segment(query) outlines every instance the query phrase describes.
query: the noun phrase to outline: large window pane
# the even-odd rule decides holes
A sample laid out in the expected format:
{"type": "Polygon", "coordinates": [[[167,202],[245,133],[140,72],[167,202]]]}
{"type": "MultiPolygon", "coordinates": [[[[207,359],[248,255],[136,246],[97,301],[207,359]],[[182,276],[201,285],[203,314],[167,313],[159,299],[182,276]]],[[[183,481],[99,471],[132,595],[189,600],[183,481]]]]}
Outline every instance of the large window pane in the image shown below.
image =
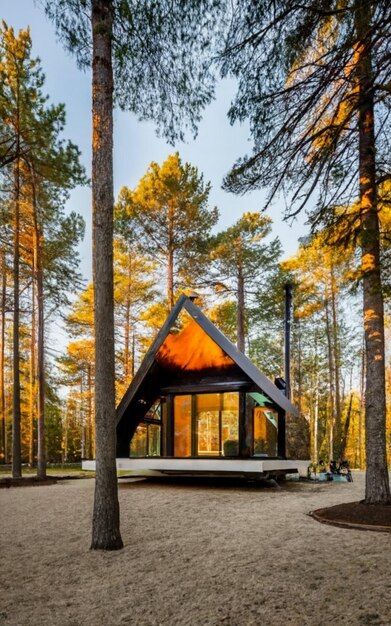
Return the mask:
{"type": "Polygon", "coordinates": [[[256,407],[254,410],[254,455],[273,456],[277,456],[278,453],[277,424],[278,415],[276,411],[271,410],[264,407],[256,407]]]}
{"type": "Polygon", "coordinates": [[[220,420],[221,398],[221,394],[204,394],[196,396],[196,419],[198,438],[198,454],[203,455],[220,455],[220,420]]]}
{"type": "Polygon", "coordinates": [[[224,456],[239,456],[239,394],[236,392],[231,392],[222,394],[223,402],[223,406],[221,414],[222,427],[221,431],[222,437],[222,449],[224,456]]]}
{"type": "Polygon", "coordinates": [[[132,438],[130,445],[130,457],[142,457],[147,455],[147,426],[144,424],[139,424],[132,438]]]}
{"type": "Polygon", "coordinates": [[[161,420],[161,401],[159,398],[151,407],[145,415],[145,419],[161,420]]]}
{"type": "Polygon", "coordinates": [[[161,430],[159,425],[155,424],[148,424],[148,456],[160,456],[160,443],[161,439],[160,434],[161,430]]]}
{"type": "Polygon", "coordinates": [[[185,396],[175,396],[174,401],[174,455],[180,457],[191,456],[191,422],[192,424],[191,415],[191,395],[185,396]]]}

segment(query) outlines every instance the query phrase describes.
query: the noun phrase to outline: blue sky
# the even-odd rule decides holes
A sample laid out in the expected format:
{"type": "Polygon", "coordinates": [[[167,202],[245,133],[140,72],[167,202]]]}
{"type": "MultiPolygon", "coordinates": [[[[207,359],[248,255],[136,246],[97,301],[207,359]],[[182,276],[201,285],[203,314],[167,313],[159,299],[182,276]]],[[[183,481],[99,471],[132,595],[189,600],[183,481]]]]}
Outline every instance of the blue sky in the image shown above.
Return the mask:
{"type": "MultiPolygon", "coordinates": [[[[217,205],[221,215],[218,228],[222,229],[239,219],[243,212],[261,210],[265,202],[265,191],[259,191],[239,197],[221,190],[222,179],[237,158],[251,152],[248,125],[229,125],[226,114],[235,92],[235,84],[231,81],[225,81],[217,86],[216,99],[206,110],[196,140],[189,137],[187,143],[179,144],[174,148],[161,139],[157,138],[152,123],[138,122],[134,115],[115,110],[114,169],[115,198],[123,185],[134,187],[152,160],[161,163],[173,150],[178,150],[182,159],[196,166],[204,175],[205,180],[213,183],[210,198],[211,206],[217,205]]],[[[49,95],[52,103],[65,102],[67,115],[66,137],[77,143],[82,153],[82,161],[89,174],[91,166],[91,114],[90,73],[78,71],[75,61],[63,48],[56,38],[53,26],[32,0],[1,0],[1,17],[16,30],[30,25],[33,47],[33,55],[39,57],[46,77],[45,90],[49,95]]],[[[89,188],[81,188],[73,191],[66,210],[74,210],[82,214],[86,221],[86,237],[80,249],[83,273],[87,279],[91,277],[91,196],[89,188]]],[[[282,199],[267,212],[273,219],[273,236],[278,235],[281,239],[286,256],[293,254],[298,246],[297,239],[309,230],[303,225],[303,218],[292,226],[282,221],[284,207],[282,199]]]]}

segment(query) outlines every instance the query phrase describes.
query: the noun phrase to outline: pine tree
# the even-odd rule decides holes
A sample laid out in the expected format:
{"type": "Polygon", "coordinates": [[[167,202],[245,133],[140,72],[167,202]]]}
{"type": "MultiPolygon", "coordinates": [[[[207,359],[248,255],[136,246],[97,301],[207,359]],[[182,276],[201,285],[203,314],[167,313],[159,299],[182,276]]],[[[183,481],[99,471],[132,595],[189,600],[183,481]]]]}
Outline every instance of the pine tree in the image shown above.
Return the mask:
{"type": "Polygon", "coordinates": [[[171,141],[182,134],[179,123],[186,118],[194,130],[202,109],[213,97],[209,52],[211,39],[206,27],[220,18],[219,3],[214,0],[190,1],[185,5],[162,2],[134,4],[126,0],[57,0],[44,0],[47,15],[52,18],[68,49],[75,53],[79,64],[92,67],[93,147],[92,173],[93,209],[93,267],[95,296],[96,376],[96,434],[97,468],[93,521],[93,534],[91,548],[96,549],[116,549],[122,547],[119,525],[119,509],[116,478],[115,452],[114,329],[112,263],[113,259],[112,236],[113,208],[112,116],[113,106],[113,95],[122,108],[129,109],[143,119],[152,119],[171,141]]]}
{"type": "Polygon", "coordinates": [[[20,475],[21,454],[20,445],[20,368],[21,358],[19,345],[20,333],[20,281],[22,277],[31,285],[32,301],[30,305],[32,320],[30,383],[30,460],[33,460],[33,422],[36,404],[35,399],[35,377],[37,377],[38,437],[38,475],[44,479],[46,471],[44,427],[45,387],[44,325],[46,303],[46,319],[49,315],[49,303],[56,299],[56,305],[66,302],[66,292],[77,279],[75,247],[82,236],[84,224],[80,217],[73,214],[65,217],[62,209],[69,190],[77,184],[85,182],[84,172],[79,163],[79,151],[71,142],[66,143],[60,138],[65,122],[65,110],[63,105],[47,106],[47,98],[43,93],[44,77],[38,60],[31,58],[31,41],[28,29],[15,36],[13,29],[4,24],[1,33],[1,67],[2,88],[0,94],[0,110],[3,122],[9,129],[9,135],[13,135],[16,151],[12,165],[2,171],[3,179],[10,178],[13,183],[12,221],[14,238],[13,275],[14,302],[13,307],[14,359],[13,376],[13,475],[20,475]],[[57,285],[49,293],[47,288],[51,283],[57,285]],[[37,356],[35,343],[37,337],[37,356]]]}
{"type": "Polygon", "coordinates": [[[207,244],[211,228],[217,223],[218,213],[216,208],[210,210],[208,206],[210,184],[205,184],[197,169],[188,163],[182,164],[179,153],[169,156],[161,166],[153,162],[145,175],[133,191],[126,188],[121,189],[117,210],[122,226],[127,218],[128,223],[127,228],[133,238],[140,242],[142,252],[161,265],[166,279],[168,309],[172,308],[178,289],[197,284],[205,273],[207,264],[207,244]]]}
{"type": "Polygon", "coordinates": [[[318,194],[316,207],[312,214],[312,225],[344,220],[353,239],[358,238],[362,254],[361,269],[366,355],[366,442],[367,464],[365,502],[370,503],[387,503],[391,500],[385,450],[385,372],[383,296],[381,280],[380,237],[377,196],[379,182],[389,175],[389,117],[388,112],[390,59],[389,55],[390,31],[384,26],[390,23],[391,7],[386,1],[352,0],[342,3],[332,0],[326,3],[316,0],[300,5],[290,0],[282,5],[266,0],[257,4],[250,2],[237,3],[222,61],[222,72],[239,78],[238,95],[230,111],[231,121],[249,118],[254,142],[254,153],[236,163],[225,184],[233,191],[242,192],[258,186],[271,186],[271,199],[279,190],[290,192],[290,216],[300,211],[314,193],[318,194]],[[359,220],[350,220],[349,207],[354,197],[359,197],[359,220]],[[347,207],[345,212],[331,210],[337,205],[347,207]],[[375,138],[375,119],[379,132],[375,138]]]}
{"type": "Polygon", "coordinates": [[[219,234],[214,238],[211,255],[212,263],[212,281],[218,289],[234,295],[236,300],[236,313],[237,317],[236,332],[238,349],[245,352],[245,342],[247,309],[253,296],[259,291],[258,282],[262,281],[265,292],[272,273],[278,269],[278,259],[281,253],[281,244],[277,238],[268,243],[263,242],[271,232],[271,219],[258,213],[245,213],[235,224],[219,234]]]}
{"type": "Polygon", "coordinates": [[[117,397],[121,398],[135,373],[138,350],[141,318],[147,308],[154,300],[157,294],[156,285],[153,275],[154,266],[145,256],[139,255],[136,246],[127,244],[126,238],[116,234],[114,242],[114,297],[116,341],[116,387],[117,397]]]}
{"type": "Polygon", "coordinates": [[[0,107],[2,127],[13,147],[13,159],[11,164],[13,184],[13,356],[13,426],[12,449],[12,473],[15,478],[21,477],[21,450],[20,427],[21,418],[20,375],[20,350],[19,337],[20,315],[20,236],[21,202],[21,170],[25,156],[36,144],[37,119],[42,111],[44,99],[40,91],[42,80],[40,72],[31,56],[31,41],[28,29],[15,35],[13,30],[3,20],[0,35],[0,55],[1,59],[0,72],[1,76],[0,107]]]}

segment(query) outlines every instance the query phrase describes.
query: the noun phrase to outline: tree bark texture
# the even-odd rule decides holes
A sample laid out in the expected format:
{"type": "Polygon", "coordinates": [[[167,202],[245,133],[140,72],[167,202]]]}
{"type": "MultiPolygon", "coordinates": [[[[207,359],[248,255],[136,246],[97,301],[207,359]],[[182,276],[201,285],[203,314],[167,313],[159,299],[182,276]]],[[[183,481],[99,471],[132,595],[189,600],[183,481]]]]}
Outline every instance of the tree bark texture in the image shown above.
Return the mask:
{"type": "Polygon", "coordinates": [[[349,404],[344,425],[342,436],[341,447],[341,459],[343,459],[345,455],[347,444],[352,414],[353,396],[350,392],[349,404]]]}
{"type": "Polygon", "coordinates": [[[296,322],[297,332],[297,392],[297,405],[298,411],[301,416],[302,412],[302,398],[303,394],[302,387],[303,387],[302,382],[302,345],[301,326],[300,321],[298,318],[296,322]]]}
{"type": "Polygon", "coordinates": [[[19,243],[20,231],[20,170],[19,115],[17,115],[17,141],[16,152],[17,156],[14,167],[14,231],[13,254],[13,345],[13,409],[12,432],[12,474],[13,478],[20,478],[22,474],[21,453],[21,420],[20,397],[20,371],[19,366],[20,358],[19,335],[20,317],[19,294],[20,254],[20,241],[19,243]]]}
{"type": "Polygon", "coordinates": [[[80,380],[80,412],[81,434],[81,456],[82,460],[86,458],[86,423],[83,399],[84,386],[83,385],[83,371],[82,369],[80,380]]]}
{"type": "Polygon", "coordinates": [[[318,354],[318,335],[316,330],[314,335],[315,343],[315,365],[314,369],[315,373],[313,387],[314,391],[313,410],[313,460],[316,465],[318,462],[318,442],[319,420],[319,383],[318,354]]]}
{"type": "Polygon", "coordinates": [[[364,465],[363,458],[363,428],[365,412],[365,369],[366,371],[365,362],[365,338],[363,335],[363,342],[361,363],[360,384],[360,401],[359,412],[358,435],[358,448],[359,468],[363,469],[364,465]]]}
{"type": "Polygon", "coordinates": [[[41,253],[41,234],[38,228],[37,245],[37,287],[38,309],[38,339],[37,360],[38,382],[38,422],[37,445],[37,476],[42,479],[46,478],[46,457],[45,434],[45,368],[44,345],[44,305],[43,282],[43,275],[41,253]]]}
{"type": "Polygon", "coordinates": [[[130,293],[127,294],[125,316],[124,333],[125,337],[124,346],[124,381],[129,385],[129,376],[130,354],[130,345],[129,347],[130,341],[130,293]]]}
{"type": "Polygon", "coordinates": [[[45,434],[45,370],[44,347],[44,304],[43,281],[42,252],[42,242],[43,236],[42,229],[38,220],[38,213],[37,200],[34,170],[32,169],[31,173],[32,185],[33,225],[34,231],[33,242],[34,248],[33,253],[34,257],[33,266],[33,284],[36,280],[37,290],[37,309],[38,313],[37,338],[37,368],[38,390],[38,418],[37,441],[37,476],[41,479],[46,479],[46,457],[45,434]]]}
{"type": "Polygon", "coordinates": [[[170,203],[169,210],[169,221],[168,244],[167,273],[167,291],[168,307],[170,311],[173,308],[174,304],[174,208],[170,203]]]}
{"type": "Polygon", "coordinates": [[[332,324],[333,356],[334,371],[335,391],[335,412],[334,435],[334,458],[339,459],[342,457],[341,445],[342,437],[342,422],[341,399],[340,370],[340,355],[338,329],[338,314],[337,307],[335,270],[331,266],[331,279],[330,292],[331,302],[332,324]]]}
{"type": "Polygon", "coordinates": [[[91,366],[89,363],[87,366],[87,440],[88,444],[87,449],[87,458],[92,460],[93,456],[93,419],[92,396],[92,379],[91,366]]]}
{"type": "Polygon", "coordinates": [[[317,375],[316,380],[317,386],[315,392],[314,420],[313,433],[313,457],[314,463],[318,464],[318,436],[319,414],[319,392],[318,388],[319,384],[319,379],[317,375]]]}
{"type": "Polygon", "coordinates": [[[245,351],[245,295],[244,291],[245,287],[244,282],[243,267],[241,242],[239,240],[238,245],[238,264],[237,287],[237,347],[243,354],[245,351]]]}
{"type": "Polygon", "coordinates": [[[135,375],[135,364],[136,344],[136,338],[134,325],[133,324],[132,331],[132,344],[131,363],[131,369],[132,381],[135,375]]]}
{"type": "Polygon", "coordinates": [[[329,377],[329,405],[330,409],[329,422],[329,460],[334,460],[334,435],[335,413],[335,388],[334,384],[335,376],[332,345],[331,338],[331,333],[329,313],[329,299],[326,287],[325,308],[326,330],[327,337],[328,355],[329,377]]]}
{"type": "Polygon", "coordinates": [[[92,161],[93,229],[93,259],[95,330],[95,386],[96,392],[95,409],[96,431],[96,475],[91,549],[114,550],[123,547],[119,526],[119,509],[116,466],[114,335],[113,270],[113,82],[112,59],[112,0],[92,0],[92,28],[93,48],[92,71],[93,154],[92,161]]]}
{"type": "Polygon", "coordinates": [[[370,33],[371,17],[368,3],[363,0],[356,0],[356,25],[358,62],[357,66],[359,94],[359,167],[361,243],[361,265],[363,288],[363,305],[366,363],[365,421],[366,433],[366,461],[367,465],[365,503],[370,504],[391,502],[386,456],[386,421],[385,376],[384,313],[382,288],[380,270],[380,237],[377,205],[374,104],[370,33]]]}
{"type": "Polygon", "coordinates": [[[2,281],[1,304],[1,330],[0,363],[0,404],[1,418],[2,440],[2,446],[3,462],[8,464],[8,452],[7,429],[6,411],[5,388],[5,348],[6,304],[7,282],[7,273],[5,253],[3,250],[2,255],[2,281]]]}
{"type": "Polygon", "coordinates": [[[32,310],[31,319],[31,333],[30,356],[30,369],[29,392],[30,396],[29,401],[29,464],[32,468],[34,464],[34,441],[36,401],[36,332],[35,299],[35,243],[34,241],[33,262],[32,272],[33,276],[32,280],[31,299],[32,310]]]}

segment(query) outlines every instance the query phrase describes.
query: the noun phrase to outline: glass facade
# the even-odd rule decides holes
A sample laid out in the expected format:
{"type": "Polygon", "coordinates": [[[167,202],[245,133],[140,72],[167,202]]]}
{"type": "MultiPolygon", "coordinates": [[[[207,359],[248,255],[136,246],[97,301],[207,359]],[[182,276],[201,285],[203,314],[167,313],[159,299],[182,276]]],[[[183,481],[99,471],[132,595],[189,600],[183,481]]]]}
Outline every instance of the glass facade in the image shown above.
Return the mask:
{"type": "Polygon", "coordinates": [[[175,396],[174,401],[174,455],[180,457],[192,456],[192,395],[184,395],[182,396],[175,396]]]}
{"type": "Polygon", "coordinates": [[[155,402],[146,414],[144,419],[138,426],[130,442],[130,457],[161,456],[161,425],[162,413],[164,409],[164,405],[159,398],[159,400],[155,402]]]}
{"type": "Polygon", "coordinates": [[[278,415],[276,411],[265,407],[255,407],[253,411],[254,419],[254,455],[274,457],[278,455],[278,415]]]}
{"type": "Polygon", "coordinates": [[[159,398],[152,406],[148,411],[145,416],[144,419],[149,420],[160,421],[162,416],[162,403],[160,399],[159,398]]]}
{"type": "MultiPolygon", "coordinates": [[[[214,393],[179,395],[173,396],[173,425],[167,423],[167,406],[164,399],[157,401],[146,414],[144,419],[138,426],[132,438],[130,446],[130,457],[161,456],[162,429],[165,438],[172,435],[173,453],[174,457],[237,457],[239,453],[239,392],[227,392],[225,393],[214,393]]],[[[252,432],[249,453],[255,456],[278,457],[278,412],[265,405],[266,398],[257,393],[246,393],[246,416],[242,417],[251,425],[252,432]]]]}
{"type": "Polygon", "coordinates": [[[147,450],[147,424],[141,422],[138,426],[131,440],[130,447],[130,457],[141,457],[146,456],[147,450]]]}
{"type": "Polygon", "coordinates": [[[196,424],[197,446],[196,454],[201,456],[206,455],[220,455],[220,394],[204,394],[195,396],[196,404],[196,424]]]}
{"type": "Polygon", "coordinates": [[[223,403],[221,415],[222,433],[221,431],[222,443],[222,452],[224,456],[237,456],[239,453],[239,395],[237,392],[223,393],[223,403]]]}
{"type": "Polygon", "coordinates": [[[174,401],[174,455],[178,457],[191,456],[237,456],[239,452],[239,392],[200,394],[193,395],[175,396],[174,401]]]}

